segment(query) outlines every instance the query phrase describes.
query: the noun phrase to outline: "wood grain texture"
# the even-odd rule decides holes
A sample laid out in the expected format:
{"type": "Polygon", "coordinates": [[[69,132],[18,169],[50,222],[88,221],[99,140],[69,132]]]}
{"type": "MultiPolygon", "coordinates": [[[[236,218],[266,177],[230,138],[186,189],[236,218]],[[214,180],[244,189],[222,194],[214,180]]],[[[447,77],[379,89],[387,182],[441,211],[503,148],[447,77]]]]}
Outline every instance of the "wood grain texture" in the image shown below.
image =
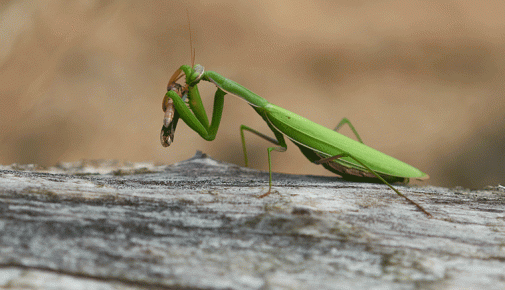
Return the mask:
{"type": "Polygon", "coordinates": [[[502,187],[473,191],[435,187],[398,187],[401,191],[424,206],[435,217],[430,219],[385,186],[378,184],[346,182],[338,178],[279,174],[273,174],[274,189],[279,191],[263,199],[255,198],[268,189],[268,173],[219,162],[199,153],[191,159],[169,166],[134,163],[116,163],[109,161],[91,161],[67,164],[47,169],[13,165],[0,167],[0,287],[48,289],[56,285],[64,289],[159,289],[342,289],[347,288],[432,289],[505,289],[505,192],[502,187]]]}

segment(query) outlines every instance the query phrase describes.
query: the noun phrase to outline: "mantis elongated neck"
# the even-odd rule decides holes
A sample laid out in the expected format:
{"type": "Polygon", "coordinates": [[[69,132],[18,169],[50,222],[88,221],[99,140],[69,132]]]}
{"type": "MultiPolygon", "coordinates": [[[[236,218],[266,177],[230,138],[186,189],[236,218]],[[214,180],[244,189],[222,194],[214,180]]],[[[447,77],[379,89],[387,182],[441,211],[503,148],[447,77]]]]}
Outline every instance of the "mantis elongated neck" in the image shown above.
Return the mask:
{"type": "Polygon", "coordinates": [[[215,72],[211,71],[206,71],[202,77],[203,80],[209,81],[213,83],[217,86],[224,91],[237,96],[243,99],[253,106],[258,107],[264,107],[270,103],[267,100],[257,95],[241,85],[231,80],[226,78],[215,72]]]}

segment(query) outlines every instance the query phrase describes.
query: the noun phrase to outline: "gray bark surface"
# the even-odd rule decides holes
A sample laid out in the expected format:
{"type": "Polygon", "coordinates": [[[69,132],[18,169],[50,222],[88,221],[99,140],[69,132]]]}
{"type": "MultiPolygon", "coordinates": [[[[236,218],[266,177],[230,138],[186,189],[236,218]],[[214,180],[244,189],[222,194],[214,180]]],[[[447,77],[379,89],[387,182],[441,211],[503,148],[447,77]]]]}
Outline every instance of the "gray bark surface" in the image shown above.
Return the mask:
{"type": "Polygon", "coordinates": [[[366,289],[505,289],[505,189],[501,186],[475,191],[434,187],[396,186],[399,190],[425,207],[434,217],[428,218],[416,208],[382,184],[354,183],[331,177],[273,174],[274,193],[262,199],[256,197],[268,190],[268,173],[216,161],[200,154],[188,160],[168,166],[139,163],[116,163],[109,161],[91,161],[65,164],[49,169],[26,166],[0,166],[0,287],[11,289],[366,289]]]}

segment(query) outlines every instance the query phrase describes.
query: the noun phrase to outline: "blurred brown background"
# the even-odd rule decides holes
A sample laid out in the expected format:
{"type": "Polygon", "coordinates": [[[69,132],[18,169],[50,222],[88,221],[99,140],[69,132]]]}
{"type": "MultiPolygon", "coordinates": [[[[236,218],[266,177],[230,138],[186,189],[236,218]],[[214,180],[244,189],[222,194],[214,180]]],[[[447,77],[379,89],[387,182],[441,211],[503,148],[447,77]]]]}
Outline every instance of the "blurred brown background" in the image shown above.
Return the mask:
{"type": "MultiPolygon", "coordinates": [[[[226,97],[222,124],[215,142],[206,142],[180,121],[173,146],[165,149],[160,145],[159,136],[163,115],[161,104],[169,77],[179,66],[190,62],[187,8],[190,13],[197,62],[241,84],[272,102],[332,129],[342,117],[349,117],[367,144],[431,174],[428,184],[477,188],[505,182],[505,122],[503,116],[505,108],[505,1],[410,1],[323,1],[78,1],[54,0],[47,1],[0,1],[0,164],[35,163],[47,166],[60,162],[102,158],[135,161],[152,161],[169,164],[189,158],[199,149],[220,160],[243,165],[238,125],[245,124],[269,133],[265,124],[246,103],[235,97],[226,97]]],[[[308,163],[293,144],[289,143],[287,153],[274,153],[273,167],[275,172],[333,175],[321,167],[308,163]]],[[[253,168],[267,169],[266,142],[248,134],[247,139],[253,168]]],[[[215,89],[210,84],[201,89],[209,115],[215,89]]]]}

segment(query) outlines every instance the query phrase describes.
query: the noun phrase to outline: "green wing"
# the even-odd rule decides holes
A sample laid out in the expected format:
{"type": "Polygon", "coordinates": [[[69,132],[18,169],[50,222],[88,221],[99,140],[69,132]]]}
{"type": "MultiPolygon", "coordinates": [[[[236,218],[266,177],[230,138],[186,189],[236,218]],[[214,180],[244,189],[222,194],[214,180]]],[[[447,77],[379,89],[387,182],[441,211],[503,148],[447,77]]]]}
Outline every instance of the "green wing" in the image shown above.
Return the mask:
{"type": "MultiPolygon", "coordinates": [[[[349,154],[362,162],[378,173],[395,177],[424,179],[429,176],[416,168],[401,161],[334,131],[311,121],[294,113],[272,104],[267,104],[264,109],[266,116],[271,125],[281,132],[300,147],[308,148],[324,158],[342,154],[349,154]]],[[[349,157],[344,157],[333,161],[345,167],[352,168],[362,171],[369,171],[353,159],[349,157]]]]}

